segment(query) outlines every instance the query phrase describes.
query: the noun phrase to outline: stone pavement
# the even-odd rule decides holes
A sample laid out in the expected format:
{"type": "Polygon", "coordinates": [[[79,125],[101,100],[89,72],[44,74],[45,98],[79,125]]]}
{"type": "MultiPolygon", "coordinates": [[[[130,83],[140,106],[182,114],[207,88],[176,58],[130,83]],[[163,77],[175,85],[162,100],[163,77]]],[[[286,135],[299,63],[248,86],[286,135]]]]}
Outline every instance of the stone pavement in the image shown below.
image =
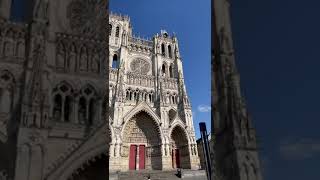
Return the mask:
{"type": "Polygon", "coordinates": [[[145,170],[141,171],[131,171],[125,172],[111,173],[109,179],[112,180],[148,180],[148,176],[150,176],[150,180],[176,180],[180,179],[189,180],[207,180],[206,176],[205,171],[201,170],[193,171],[195,170],[183,170],[182,172],[182,176],[181,178],[177,176],[177,171],[158,171],[154,170],[152,171],[145,170]]]}

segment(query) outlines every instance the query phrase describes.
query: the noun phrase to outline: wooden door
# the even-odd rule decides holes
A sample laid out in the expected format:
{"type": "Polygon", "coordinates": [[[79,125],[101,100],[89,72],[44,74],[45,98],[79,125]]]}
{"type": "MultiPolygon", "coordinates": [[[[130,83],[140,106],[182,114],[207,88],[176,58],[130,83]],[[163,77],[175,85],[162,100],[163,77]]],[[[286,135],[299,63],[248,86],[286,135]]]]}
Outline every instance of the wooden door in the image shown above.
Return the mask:
{"type": "Polygon", "coordinates": [[[145,145],[139,145],[139,167],[140,171],[141,169],[145,169],[145,145]]]}
{"type": "Polygon", "coordinates": [[[137,145],[131,145],[130,147],[129,162],[129,170],[135,170],[136,168],[136,161],[137,149],[137,145]]]}

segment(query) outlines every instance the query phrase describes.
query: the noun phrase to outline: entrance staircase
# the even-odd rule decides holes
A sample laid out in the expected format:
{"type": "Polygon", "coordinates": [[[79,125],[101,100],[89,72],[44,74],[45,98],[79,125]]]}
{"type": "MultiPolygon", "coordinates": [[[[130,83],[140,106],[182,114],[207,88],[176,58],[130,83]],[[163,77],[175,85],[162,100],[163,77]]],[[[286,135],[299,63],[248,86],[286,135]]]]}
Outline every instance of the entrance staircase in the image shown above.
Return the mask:
{"type": "Polygon", "coordinates": [[[142,170],[138,171],[134,171],[120,172],[112,174],[109,175],[111,175],[110,180],[148,180],[148,177],[150,177],[150,180],[177,180],[181,179],[190,180],[207,180],[205,173],[205,171],[201,170],[194,171],[192,170],[183,170],[183,174],[189,174],[188,176],[184,176],[180,177],[177,176],[177,171],[163,171],[151,170],[153,171],[147,170],[142,170]]]}

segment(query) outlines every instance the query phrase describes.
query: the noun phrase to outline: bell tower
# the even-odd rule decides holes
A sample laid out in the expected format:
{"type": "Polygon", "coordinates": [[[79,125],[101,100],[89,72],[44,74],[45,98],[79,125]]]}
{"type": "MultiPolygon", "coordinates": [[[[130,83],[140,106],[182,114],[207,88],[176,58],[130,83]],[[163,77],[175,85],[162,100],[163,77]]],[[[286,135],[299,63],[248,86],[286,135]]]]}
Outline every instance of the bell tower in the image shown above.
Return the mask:
{"type": "Polygon", "coordinates": [[[262,180],[261,170],[259,161],[255,130],[247,110],[244,99],[241,95],[240,86],[240,77],[236,67],[232,38],[231,22],[230,17],[230,0],[213,0],[213,10],[214,16],[212,24],[214,33],[212,37],[213,46],[213,60],[212,64],[213,72],[212,86],[213,92],[212,98],[213,106],[214,128],[213,134],[215,141],[214,147],[215,159],[215,174],[224,180],[262,180]]]}

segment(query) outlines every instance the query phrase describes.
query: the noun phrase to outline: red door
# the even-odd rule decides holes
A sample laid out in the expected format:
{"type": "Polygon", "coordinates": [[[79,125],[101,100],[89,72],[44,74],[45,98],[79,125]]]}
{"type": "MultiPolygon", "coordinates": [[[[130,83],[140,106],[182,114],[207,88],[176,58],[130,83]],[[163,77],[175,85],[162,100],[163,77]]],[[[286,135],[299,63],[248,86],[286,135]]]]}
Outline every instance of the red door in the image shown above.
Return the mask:
{"type": "Polygon", "coordinates": [[[145,169],[145,145],[139,145],[139,169],[145,169]]]}
{"type": "Polygon", "coordinates": [[[175,149],[175,155],[176,167],[179,168],[180,168],[180,154],[179,149],[175,149]]]}
{"type": "Polygon", "coordinates": [[[137,149],[137,145],[131,145],[130,148],[129,163],[129,170],[135,170],[136,168],[136,159],[137,149]]]}

